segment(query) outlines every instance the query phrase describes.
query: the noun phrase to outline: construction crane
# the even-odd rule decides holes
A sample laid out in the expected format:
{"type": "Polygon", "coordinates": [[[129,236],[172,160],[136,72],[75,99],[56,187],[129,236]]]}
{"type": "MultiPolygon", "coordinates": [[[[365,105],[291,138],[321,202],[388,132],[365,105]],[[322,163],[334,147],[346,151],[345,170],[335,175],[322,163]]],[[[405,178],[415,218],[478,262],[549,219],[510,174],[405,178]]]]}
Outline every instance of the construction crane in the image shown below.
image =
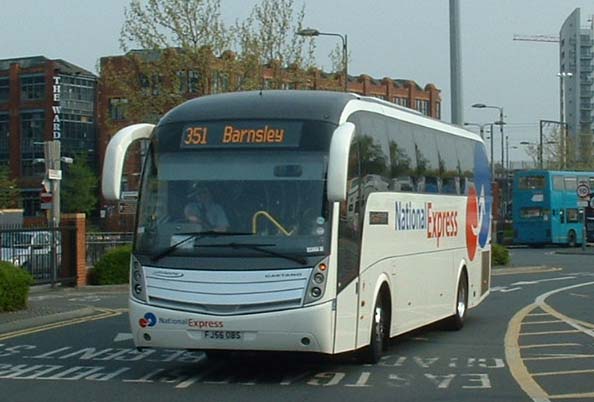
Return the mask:
{"type": "Polygon", "coordinates": [[[530,41],[539,42],[558,43],[560,40],[558,35],[524,35],[514,34],[513,39],[513,40],[518,41],[530,41]]]}

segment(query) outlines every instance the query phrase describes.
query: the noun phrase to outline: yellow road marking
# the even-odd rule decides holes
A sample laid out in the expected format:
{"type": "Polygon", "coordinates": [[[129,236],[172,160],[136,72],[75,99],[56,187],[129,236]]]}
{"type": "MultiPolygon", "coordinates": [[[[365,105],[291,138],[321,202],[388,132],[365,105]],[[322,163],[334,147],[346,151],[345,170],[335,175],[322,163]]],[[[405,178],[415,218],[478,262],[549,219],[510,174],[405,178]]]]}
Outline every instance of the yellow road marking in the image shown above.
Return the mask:
{"type": "Polygon", "coordinates": [[[552,314],[546,313],[531,313],[527,315],[526,316],[526,317],[541,316],[549,316],[552,314]]]}
{"type": "Polygon", "coordinates": [[[103,309],[95,309],[100,312],[94,315],[86,316],[43,325],[16,331],[10,332],[0,335],[0,341],[8,339],[31,334],[49,330],[82,323],[113,317],[123,314],[122,312],[117,310],[103,309]]]}
{"type": "Polygon", "coordinates": [[[502,268],[494,269],[490,272],[492,276],[515,275],[531,273],[554,272],[563,270],[562,268],[552,267],[538,266],[536,267],[528,267],[506,268],[502,268]]]}
{"type": "MultiPolygon", "coordinates": [[[[546,298],[553,294],[583,286],[594,285],[594,282],[589,282],[558,289],[545,293],[536,298],[534,303],[524,307],[515,314],[509,322],[504,340],[506,362],[507,362],[510,372],[518,384],[527,395],[534,401],[548,401],[551,399],[565,399],[594,398],[594,392],[589,393],[553,395],[549,395],[534,379],[535,375],[531,374],[524,363],[524,360],[547,359],[552,358],[532,358],[522,359],[520,350],[523,348],[529,348],[530,344],[520,348],[519,343],[520,335],[529,335],[578,332],[594,337],[594,332],[590,329],[594,328],[594,324],[573,319],[560,313],[555,310],[545,302],[546,298]],[[569,331],[556,331],[537,333],[520,333],[522,322],[528,315],[541,315],[541,313],[532,313],[538,309],[542,309],[547,313],[566,322],[566,324],[576,329],[569,331]]],[[[574,359],[578,356],[583,357],[594,357],[594,355],[565,355],[570,357],[565,357],[574,359]]],[[[544,347],[549,345],[531,345],[534,347],[544,347]]]]}
{"type": "Polygon", "coordinates": [[[525,307],[516,313],[509,322],[504,341],[506,361],[512,375],[518,384],[529,397],[534,400],[547,400],[548,395],[533,378],[527,369],[521,357],[520,348],[518,343],[519,339],[521,323],[526,315],[537,307],[533,304],[525,307]]]}

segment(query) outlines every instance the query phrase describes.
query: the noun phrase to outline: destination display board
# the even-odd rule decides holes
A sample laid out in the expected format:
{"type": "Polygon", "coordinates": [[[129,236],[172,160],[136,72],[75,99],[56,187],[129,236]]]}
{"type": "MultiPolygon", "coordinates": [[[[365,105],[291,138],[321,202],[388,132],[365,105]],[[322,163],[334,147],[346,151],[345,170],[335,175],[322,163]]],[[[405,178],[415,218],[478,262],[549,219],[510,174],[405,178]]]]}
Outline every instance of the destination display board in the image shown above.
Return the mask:
{"type": "Polygon", "coordinates": [[[303,122],[279,121],[235,121],[233,122],[217,122],[195,123],[185,125],[181,133],[180,148],[185,149],[213,148],[262,147],[298,147],[301,139],[303,122]]]}

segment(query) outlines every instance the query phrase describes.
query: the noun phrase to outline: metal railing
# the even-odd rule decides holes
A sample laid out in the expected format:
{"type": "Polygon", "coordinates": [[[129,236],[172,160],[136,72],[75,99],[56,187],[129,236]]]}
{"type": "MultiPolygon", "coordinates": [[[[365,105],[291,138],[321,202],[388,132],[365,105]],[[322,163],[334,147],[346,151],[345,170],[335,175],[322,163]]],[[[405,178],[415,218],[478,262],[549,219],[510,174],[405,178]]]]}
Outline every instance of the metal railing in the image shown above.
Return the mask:
{"type": "Polygon", "coordinates": [[[125,245],[132,244],[133,237],[133,233],[129,232],[90,232],[86,234],[86,263],[87,267],[94,267],[97,261],[103,257],[107,252],[115,248],[125,245]]]}

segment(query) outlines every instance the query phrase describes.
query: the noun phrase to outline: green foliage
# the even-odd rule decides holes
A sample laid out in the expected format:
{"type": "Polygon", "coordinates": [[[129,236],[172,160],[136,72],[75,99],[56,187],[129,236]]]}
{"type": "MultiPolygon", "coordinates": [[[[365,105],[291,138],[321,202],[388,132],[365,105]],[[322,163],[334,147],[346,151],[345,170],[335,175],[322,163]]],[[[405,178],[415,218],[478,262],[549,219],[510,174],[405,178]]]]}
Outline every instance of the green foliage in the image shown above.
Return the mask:
{"type": "Polygon", "coordinates": [[[492,246],[492,266],[499,265],[506,265],[510,262],[509,250],[505,247],[501,245],[493,243],[492,246]]]}
{"type": "Polygon", "coordinates": [[[61,186],[61,208],[63,212],[80,212],[85,213],[88,217],[93,212],[98,201],[97,192],[98,179],[92,169],[88,166],[86,155],[78,155],[74,157],[74,163],[66,168],[65,176],[61,186]]]}
{"type": "Polygon", "coordinates": [[[92,279],[92,284],[99,285],[123,284],[129,282],[129,268],[131,252],[131,248],[130,244],[125,246],[117,247],[106,254],[97,262],[93,270],[92,279]]]}
{"type": "Polygon", "coordinates": [[[15,180],[10,178],[8,167],[4,166],[0,166],[0,209],[5,208],[13,208],[18,207],[21,197],[19,188],[15,180]]]}
{"type": "Polygon", "coordinates": [[[6,262],[0,262],[0,312],[7,311],[14,311],[26,308],[29,290],[29,287],[33,284],[33,280],[30,274],[22,269],[17,267],[10,263],[6,262]]]}

